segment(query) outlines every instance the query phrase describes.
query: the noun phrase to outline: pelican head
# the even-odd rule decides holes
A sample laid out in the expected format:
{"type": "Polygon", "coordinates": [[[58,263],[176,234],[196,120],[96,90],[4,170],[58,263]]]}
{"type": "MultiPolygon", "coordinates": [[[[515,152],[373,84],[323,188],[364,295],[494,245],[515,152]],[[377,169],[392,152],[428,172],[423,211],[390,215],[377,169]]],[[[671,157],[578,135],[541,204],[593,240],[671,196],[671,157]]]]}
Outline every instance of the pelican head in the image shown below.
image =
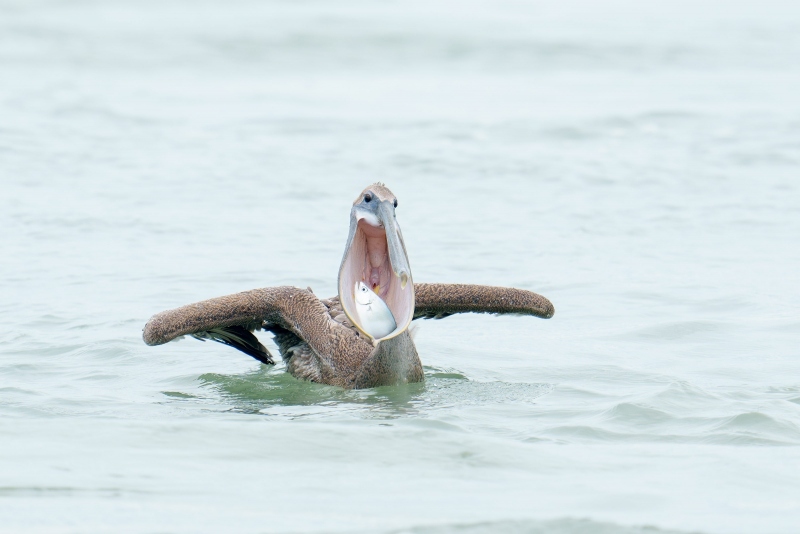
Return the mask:
{"type": "Polygon", "coordinates": [[[372,340],[375,345],[381,341],[392,338],[407,330],[413,318],[415,299],[410,267],[401,231],[395,215],[398,200],[384,184],[376,183],[364,189],[354,202],[351,210],[349,234],[339,272],[338,287],[340,301],[347,317],[356,328],[372,340]],[[397,328],[379,338],[374,338],[360,321],[354,294],[360,281],[385,302],[393,316],[397,328]]]}

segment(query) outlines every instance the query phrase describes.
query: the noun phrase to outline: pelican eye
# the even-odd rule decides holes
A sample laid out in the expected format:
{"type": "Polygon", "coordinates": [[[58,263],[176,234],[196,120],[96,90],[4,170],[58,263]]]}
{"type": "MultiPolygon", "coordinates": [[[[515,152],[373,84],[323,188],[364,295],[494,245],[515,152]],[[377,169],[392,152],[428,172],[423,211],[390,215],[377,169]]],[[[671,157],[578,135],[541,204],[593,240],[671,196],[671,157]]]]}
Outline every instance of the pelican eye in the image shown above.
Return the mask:
{"type": "Polygon", "coordinates": [[[398,206],[398,202],[397,199],[394,199],[394,200],[393,204],[395,208],[398,206]]]}
{"type": "Polygon", "coordinates": [[[364,201],[368,203],[369,202],[372,200],[372,196],[370,193],[366,193],[364,197],[364,201]]]}

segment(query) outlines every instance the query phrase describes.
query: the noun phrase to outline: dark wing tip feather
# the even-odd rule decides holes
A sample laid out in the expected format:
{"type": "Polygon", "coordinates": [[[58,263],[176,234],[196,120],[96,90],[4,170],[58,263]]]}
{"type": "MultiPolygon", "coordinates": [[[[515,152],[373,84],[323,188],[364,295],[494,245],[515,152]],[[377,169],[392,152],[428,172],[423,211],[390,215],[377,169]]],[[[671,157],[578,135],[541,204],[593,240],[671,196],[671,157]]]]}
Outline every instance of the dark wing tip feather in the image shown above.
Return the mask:
{"type": "Polygon", "coordinates": [[[264,364],[274,365],[274,361],[271,355],[268,351],[250,331],[237,325],[227,327],[212,329],[208,331],[192,334],[195,338],[203,340],[209,339],[227,345],[247,354],[264,364]]]}

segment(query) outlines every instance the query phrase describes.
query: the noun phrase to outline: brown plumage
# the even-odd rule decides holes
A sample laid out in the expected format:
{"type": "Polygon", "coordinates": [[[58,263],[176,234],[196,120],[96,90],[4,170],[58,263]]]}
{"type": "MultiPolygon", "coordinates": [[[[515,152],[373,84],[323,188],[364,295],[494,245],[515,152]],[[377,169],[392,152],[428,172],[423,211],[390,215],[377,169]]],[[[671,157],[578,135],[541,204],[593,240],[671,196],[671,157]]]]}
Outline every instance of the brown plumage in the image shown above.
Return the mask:
{"type": "MultiPolygon", "coordinates": [[[[378,341],[353,324],[352,315],[342,303],[341,295],[320,301],[311,291],[289,286],[258,289],[212,299],[155,314],[144,327],[143,338],[148,345],[160,345],[187,334],[202,340],[210,339],[236,348],[267,364],[273,363],[271,355],[252,333],[255,329],[271,331],[290,373],[298,378],[348,388],[363,388],[424,380],[421,362],[408,331],[408,320],[394,332],[378,341]]],[[[393,194],[384,186],[376,184],[367,188],[357,200],[351,213],[351,239],[364,224],[357,218],[378,201],[385,204],[375,209],[381,227],[367,226],[367,235],[379,228],[387,228],[385,240],[374,246],[393,254],[391,263],[378,264],[374,270],[390,266],[399,281],[398,264],[404,265],[401,273],[409,276],[409,284],[403,288],[393,279],[382,290],[396,318],[411,309],[414,318],[442,318],[457,313],[517,314],[548,318],[554,314],[553,305],[545,297],[526,290],[465,284],[416,284],[411,281],[406,258],[401,236],[388,235],[397,224],[387,222],[388,204],[396,204],[393,194]],[[413,307],[403,301],[409,297],[413,298],[413,307]]],[[[358,265],[368,260],[367,254],[376,250],[371,242],[362,246],[364,257],[358,265]]],[[[340,279],[346,266],[344,259],[340,279]]]]}

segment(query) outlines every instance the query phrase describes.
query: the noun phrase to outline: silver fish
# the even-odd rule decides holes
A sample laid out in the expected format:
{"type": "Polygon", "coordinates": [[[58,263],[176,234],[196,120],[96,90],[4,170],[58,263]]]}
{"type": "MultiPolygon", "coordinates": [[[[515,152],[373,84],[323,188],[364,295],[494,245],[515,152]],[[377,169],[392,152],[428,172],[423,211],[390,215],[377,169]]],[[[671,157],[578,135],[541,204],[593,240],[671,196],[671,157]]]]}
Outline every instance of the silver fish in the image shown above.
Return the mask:
{"type": "Polygon", "coordinates": [[[396,329],[396,322],[391,311],[382,299],[366,285],[362,282],[357,282],[355,288],[355,293],[356,311],[358,315],[360,325],[365,332],[377,340],[386,336],[396,329]]]}

